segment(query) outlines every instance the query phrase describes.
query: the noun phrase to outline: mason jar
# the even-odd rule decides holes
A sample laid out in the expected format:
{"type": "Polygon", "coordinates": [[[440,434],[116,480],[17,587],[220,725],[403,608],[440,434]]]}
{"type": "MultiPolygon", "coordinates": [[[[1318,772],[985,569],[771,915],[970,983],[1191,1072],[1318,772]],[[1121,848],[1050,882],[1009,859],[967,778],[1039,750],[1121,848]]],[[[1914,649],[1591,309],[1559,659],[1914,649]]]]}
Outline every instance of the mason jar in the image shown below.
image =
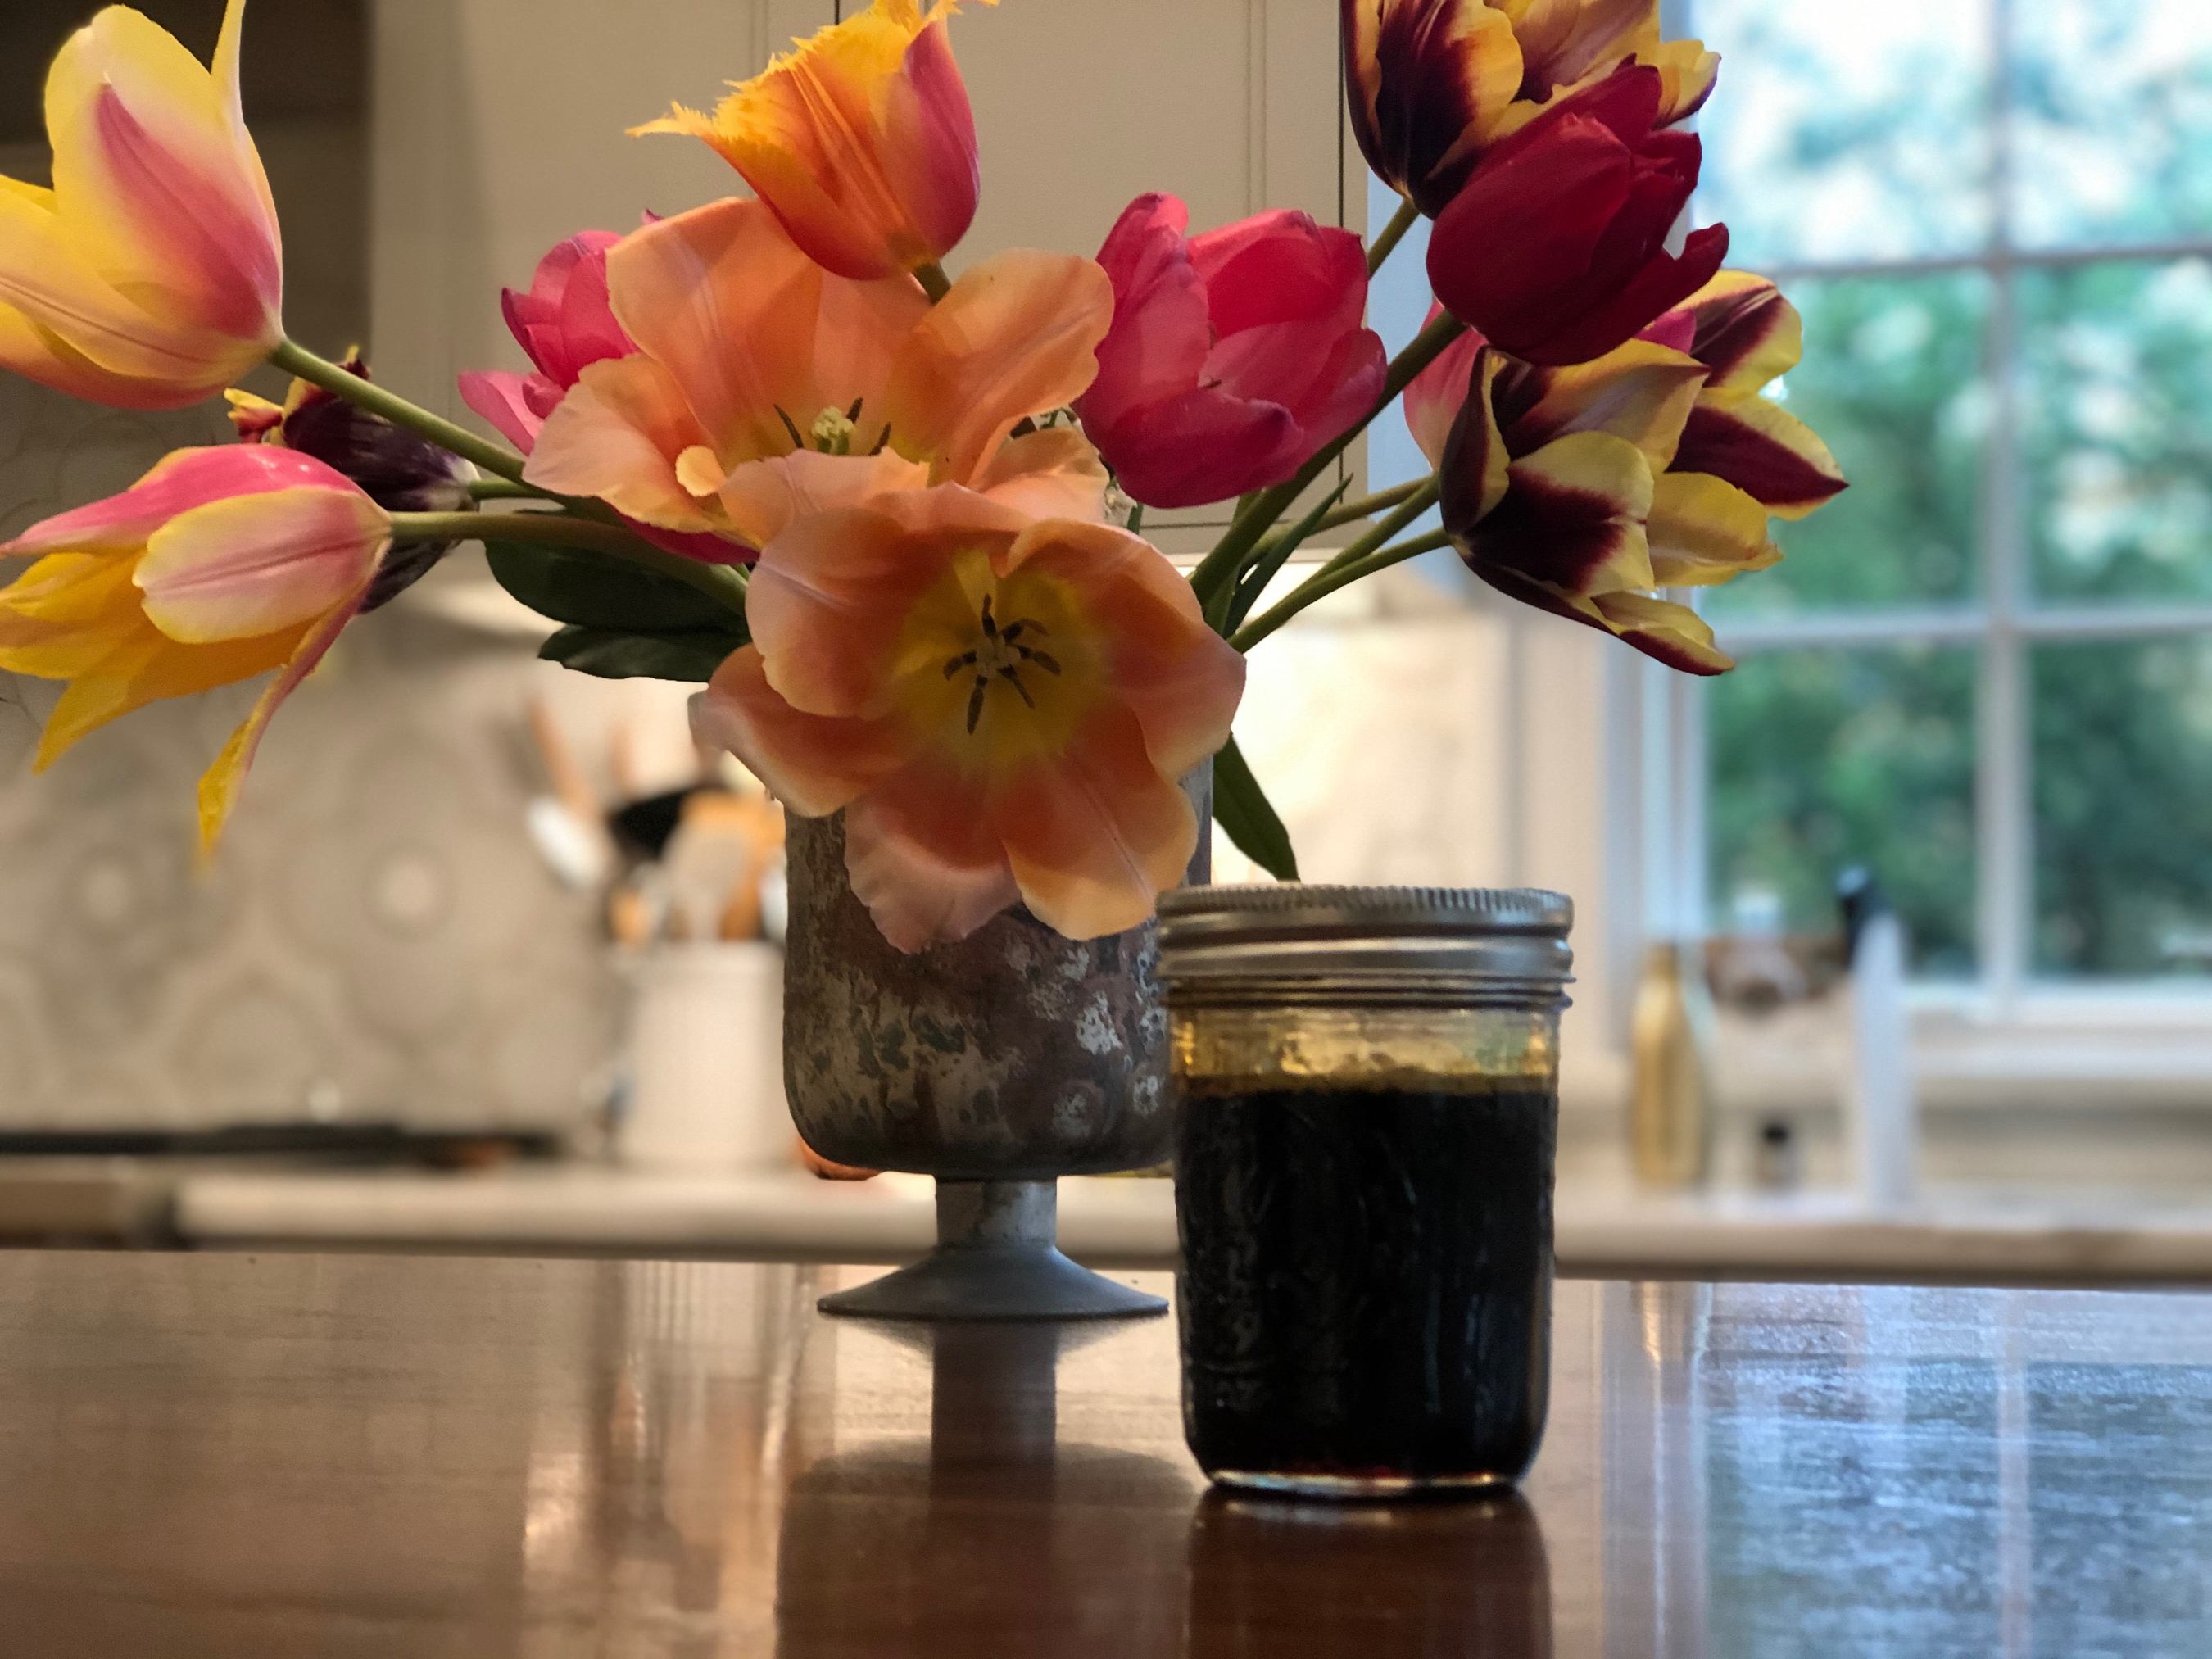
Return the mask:
{"type": "Polygon", "coordinates": [[[1293,886],[1188,889],[1162,899],[1162,961],[1179,1117],[1176,1183],[1182,1258],[1178,1294],[1186,1436],[1208,1475],[1231,1486],[1346,1497],[1510,1487],[1533,1461],[1545,1423],[1548,1388],[1559,1023],[1570,977],[1571,902],[1547,891],[1293,886]]]}

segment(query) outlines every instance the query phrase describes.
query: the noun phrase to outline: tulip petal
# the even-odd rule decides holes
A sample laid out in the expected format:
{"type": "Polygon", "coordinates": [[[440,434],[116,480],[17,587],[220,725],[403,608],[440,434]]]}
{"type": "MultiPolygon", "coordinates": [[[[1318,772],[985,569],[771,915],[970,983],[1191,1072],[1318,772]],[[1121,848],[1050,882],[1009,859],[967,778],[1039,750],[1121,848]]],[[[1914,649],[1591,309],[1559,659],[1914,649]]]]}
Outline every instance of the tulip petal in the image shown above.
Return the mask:
{"type": "Polygon", "coordinates": [[[1112,328],[1097,351],[1098,372],[1079,405],[1086,420],[1164,401],[1196,386],[1213,338],[1205,286],[1189,257],[1183,234],[1189,221],[1186,205],[1177,198],[1156,192],[1135,198],[1117,220],[1097,255],[1116,295],[1112,328]]]}
{"type": "Polygon", "coordinates": [[[103,555],[70,552],[47,555],[0,592],[0,671],[44,678],[67,679],[88,672],[112,651],[117,636],[143,627],[130,561],[103,555]]]}
{"type": "MultiPolygon", "coordinates": [[[[1403,395],[1403,414],[1413,437],[1432,468],[1441,465],[1452,428],[1467,398],[1476,360],[1485,343],[1479,334],[1463,331],[1408,384],[1403,395]]],[[[1428,321],[1432,322],[1443,313],[1441,305],[1431,305],[1428,321]]]]}
{"type": "Polygon", "coordinates": [[[1509,567],[1534,580],[1581,595],[1655,586],[1644,528],[1655,489],[1649,464],[1634,445],[1606,432],[1572,432],[1509,465],[1510,488],[1494,511],[1457,538],[1468,560],[1480,573],[1488,567],[1509,567]]]}
{"type": "Polygon", "coordinates": [[[1438,462],[1441,514],[1444,525],[1464,546],[1465,536],[1498,508],[1510,488],[1510,454],[1496,412],[1498,386],[1510,362],[1494,349],[1479,349],[1473,361],[1468,387],[1438,462]]]}
{"type": "Polygon", "coordinates": [[[1840,468],[1825,443],[1805,422],[1763,398],[1752,398],[1723,403],[1704,402],[1692,413],[1674,460],[1678,469],[1723,477],[1780,517],[1801,519],[1846,487],[1840,468]]]}
{"type": "Polygon", "coordinates": [[[149,620],[172,640],[194,645],[257,637],[301,626],[345,605],[349,599],[365,589],[391,539],[391,520],[369,497],[354,489],[297,488],[209,502],[180,514],[155,532],[135,572],[149,620]]]}
{"type": "Polygon", "coordinates": [[[238,727],[201,781],[198,794],[202,856],[212,854],[270,723],[282,705],[319,665],[367,599],[367,585],[306,631],[295,646],[275,680],[264,689],[246,720],[238,727]]]}
{"type": "Polygon", "coordinates": [[[760,650],[747,645],[727,659],[691,705],[692,730],[701,741],[734,755],[784,805],[801,817],[822,817],[846,807],[903,763],[907,747],[895,722],[823,717],[797,711],[768,684],[760,650]]]}
{"type": "Polygon", "coordinates": [[[824,276],[782,233],[763,204],[732,198],[653,224],[629,237],[609,255],[610,283],[616,315],[639,346],[678,386],[710,447],[733,460],[784,453],[794,447],[786,418],[803,432],[823,405],[812,374],[812,349],[824,276]]]}
{"type": "Polygon", "coordinates": [[[1641,652],[1680,672],[1704,676],[1723,673],[1735,667],[1735,660],[1716,647],[1711,627],[1688,607],[1638,592],[1601,595],[1595,601],[1602,617],[1602,625],[1641,652]]]}
{"type": "MultiPolygon", "coordinates": [[[[872,718],[888,713],[896,697],[892,659],[925,592],[945,581],[954,560],[974,533],[957,520],[917,532],[890,513],[901,497],[890,496],[865,509],[835,510],[800,518],[763,548],[748,588],[746,616],[763,658],[768,682],[795,708],[816,715],[872,718]]],[[[957,629],[972,627],[972,614],[963,603],[957,629]]]]}
{"type": "Polygon", "coordinates": [[[1066,519],[1093,522],[1103,520],[1109,474],[1096,448],[1084,434],[1071,427],[1057,427],[1028,434],[1001,444],[970,487],[991,501],[1034,519],[1066,519]]]}
{"type": "MultiPolygon", "coordinates": [[[[0,191],[0,303],[49,332],[109,378],[147,384],[143,399],[124,407],[176,408],[211,397],[266,356],[265,344],[237,342],[205,331],[184,331],[160,320],[109,284],[82,252],[74,235],[52,211],[21,193],[0,191]]],[[[29,372],[40,361],[34,358],[20,365],[29,372]]],[[[11,353],[7,366],[20,367],[11,353]]]]}
{"type": "Polygon", "coordinates": [[[1293,414],[1279,404],[1244,399],[1217,387],[1204,387],[1131,412],[1126,422],[1100,427],[1095,434],[1102,451],[1115,457],[1118,483],[1128,495],[1149,507],[1168,509],[1206,505],[1280,482],[1297,471],[1304,442],[1293,414]]]}
{"type": "Polygon", "coordinates": [[[1433,217],[1456,193],[1475,161],[1479,146],[1509,106],[1523,81],[1524,64],[1510,17],[1482,0],[1342,0],[1342,35],[1346,83],[1355,136],[1372,169],[1433,217]]]}
{"type": "Polygon", "coordinates": [[[504,371],[470,371],[459,375],[458,386],[464,403],[526,456],[532,452],[545,419],[530,405],[527,376],[504,371]]]}
{"type": "Polygon", "coordinates": [[[884,398],[894,446],[912,459],[927,460],[939,480],[971,478],[1020,419],[1071,403],[1090,386],[1097,371],[1097,349],[1112,322],[1115,301],[1111,282],[1095,262],[1079,257],[1018,249],[983,261],[963,275],[908,337],[897,357],[884,398]]]}
{"type": "Polygon", "coordinates": [[[952,53],[946,24],[941,17],[923,27],[907,48],[900,72],[884,87],[882,106],[884,141],[880,152],[892,195],[908,214],[921,248],[949,251],[962,240],[972,222],[979,198],[980,174],[976,136],[969,98],[952,53]]]}
{"type": "MultiPolygon", "coordinates": [[[[34,767],[42,771],[94,730],[151,703],[243,681],[277,665],[292,646],[296,632],[188,649],[177,647],[138,614],[112,617],[98,634],[80,636],[100,647],[81,666],[70,669],[70,681],[48,719],[34,767]]],[[[13,653],[0,653],[0,662],[14,659],[13,653]]]]}
{"type": "Polygon", "coordinates": [[[1647,531],[1656,585],[1662,586],[1711,586],[1773,566],[1782,555],[1769,536],[1767,510],[1750,495],[1715,477],[1674,471],[1657,479],[1647,531]]]}
{"type": "Polygon", "coordinates": [[[731,470],[720,495],[733,534],[756,548],[764,548],[795,520],[809,515],[856,506],[890,491],[925,489],[928,483],[927,468],[887,450],[872,456],[834,456],[805,450],[765,460],[745,462],[731,470]]]}
{"type": "MultiPolygon", "coordinates": [[[[127,6],[110,6],[63,45],[49,74],[45,97],[57,200],[78,248],[106,278],[125,289],[139,284],[189,308],[191,322],[234,337],[272,345],[281,336],[282,260],[276,222],[258,156],[237,113],[235,81],[225,87],[167,31],[127,6]]],[[[243,3],[232,0],[223,26],[220,69],[234,78],[243,3]]]]}
{"type": "Polygon", "coordinates": [[[1661,320],[1662,325],[1680,319],[1691,329],[1691,340],[1681,347],[1710,368],[1709,391],[1721,398],[1757,392],[1797,365],[1802,354],[1802,325],[1800,315],[1770,280],[1745,272],[1723,270],[1661,320]]]}
{"type": "Polygon", "coordinates": [[[258,445],[205,447],[174,452],[156,464],[137,483],[120,494],[40,522],[0,548],[0,556],[14,556],[55,551],[122,552],[139,550],[161,526],[179,514],[222,499],[297,489],[316,489],[358,495],[356,489],[334,469],[309,455],[276,447],[258,445]]]}
{"type": "Polygon", "coordinates": [[[1159,551],[1139,537],[1113,526],[1049,520],[1028,528],[997,562],[1001,576],[1026,569],[1050,575],[1078,595],[1077,608],[1095,623],[1107,642],[1106,683],[1111,695],[1134,714],[1155,770],[1165,778],[1180,779],[1225,745],[1246,681],[1245,659],[1210,628],[1190,584],[1159,551]]]}
{"type": "Polygon", "coordinates": [[[1006,783],[992,801],[991,817],[1024,902],[1039,918],[1069,939],[1102,938],[1138,926],[1152,916],[1158,895],[1181,882],[1196,847],[1200,826],[1182,789],[1156,770],[1136,715],[1115,704],[1097,708],[1069,744],[1059,753],[1037,757],[1006,783]]]}
{"type": "Polygon", "coordinates": [[[1516,449],[1534,450],[1560,434],[1601,429],[1633,443],[1644,454],[1655,475],[1670,465],[1706,378],[1706,369],[1697,359],[1646,340],[1631,340],[1595,362],[1534,372],[1528,379],[1538,394],[1533,405],[1514,417],[1510,434],[1516,449]]]}
{"type": "Polygon", "coordinates": [[[1284,323],[1319,323],[1334,336],[1358,326],[1364,313],[1366,291],[1365,252],[1358,236],[1340,228],[1320,226],[1307,213],[1276,209],[1190,239],[1188,255],[1203,284],[1212,331],[1218,338],[1284,323]]]}
{"type": "Polygon", "coordinates": [[[974,798],[972,786],[940,760],[921,759],[912,763],[846,810],[847,872],[852,887],[890,944],[910,954],[933,944],[957,942],[1020,900],[1021,894],[992,823],[974,798]]]}
{"type": "Polygon", "coordinates": [[[599,497],[634,520],[665,530],[697,532],[716,527],[708,511],[678,480],[677,459],[702,442],[702,434],[679,384],[652,358],[641,356],[591,365],[545,423],[525,472],[530,483],[560,494],[599,497]]]}

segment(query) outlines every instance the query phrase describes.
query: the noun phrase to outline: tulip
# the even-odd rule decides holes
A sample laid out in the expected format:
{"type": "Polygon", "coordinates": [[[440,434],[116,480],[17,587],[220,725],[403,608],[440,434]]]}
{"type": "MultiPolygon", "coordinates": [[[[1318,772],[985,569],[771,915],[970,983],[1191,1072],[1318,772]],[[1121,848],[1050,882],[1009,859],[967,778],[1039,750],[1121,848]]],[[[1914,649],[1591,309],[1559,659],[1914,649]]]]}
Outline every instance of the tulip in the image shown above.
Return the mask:
{"type": "Polygon", "coordinates": [[[1152,193],[1131,203],[1109,235],[1098,258],[1115,289],[1114,325],[1098,349],[1098,377],[1077,405],[1086,429],[1130,497],[1152,507],[1179,507],[1224,500],[1287,481],[1316,453],[1364,418],[1382,393],[1387,356],[1378,336],[1364,326],[1368,277],[1359,238],[1295,212],[1273,211],[1189,239],[1187,206],[1175,197],[1152,193]]]}
{"type": "Polygon", "coordinates": [[[1661,42],[1657,0],[1341,0],[1341,36],[1352,130],[1371,170],[1432,217],[1441,215],[1495,144],[1629,62],[1650,67],[1662,79],[1656,125],[1670,127],[1696,112],[1711,92],[1719,61],[1697,41],[1661,42]]]}
{"type": "Polygon", "coordinates": [[[1646,331],[1647,336],[1688,353],[1708,368],[1707,380],[1686,425],[1675,463],[1677,471],[1715,477],[1759,503],[1765,511],[1788,520],[1801,519],[1846,487],[1839,468],[1825,444],[1804,422],[1759,394],[1798,363],[1802,355],[1802,325],[1798,313],[1771,281],[1747,273],[1727,270],[1646,331]]]}
{"type": "Polygon", "coordinates": [[[229,0],[210,71],[140,12],[111,6],[64,43],[46,80],[46,116],[53,155],[52,190],[0,178],[0,365],[76,398],[137,410],[179,408],[215,396],[281,343],[282,257],[277,218],[261,163],[243,122],[237,78],[245,0],[229,0]]]}
{"type": "Polygon", "coordinates": [[[1665,82],[1656,68],[1626,67],[1547,110],[1492,150],[1435,223],[1427,267],[1434,292],[1447,308],[1502,350],[1536,364],[1559,365],[1590,361],[1612,350],[1705,284],[1725,258],[1729,233],[1719,225],[1691,233],[1679,254],[1668,252],[1668,238],[1698,183],[1701,149],[1695,136],[1656,130],[1665,82]]]}
{"type": "Polygon", "coordinates": [[[36,763],[42,769],[90,732],[142,706],[278,672],[201,781],[198,805],[204,848],[213,848],[269,721],[366,603],[392,536],[391,519],[360,489],[325,464],[297,451],[259,444],[181,451],[166,459],[127,492],[40,523],[0,548],[0,556],[36,556],[37,562],[0,593],[0,671],[69,682],[46,726],[36,763]]]}
{"type": "Polygon", "coordinates": [[[801,817],[846,813],[848,877],[888,940],[904,951],[963,938],[1016,902],[1070,939],[1099,938],[1139,924],[1184,873],[1201,827],[1177,781],[1225,744],[1244,681],[1243,659],[1210,630],[1190,587],[1164,556],[1131,533],[1096,523],[1035,520],[956,486],[902,493],[797,520],[763,550],[747,598],[754,642],[729,658],[693,709],[698,735],[732,751],[801,817]]]}
{"type": "Polygon", "coordinates": [[[622,238],[610,232],[585,232],[558,244],[538,264],[530,291],[503,290],[502,310],[509,328],[537,371],[529,376],[506,371],[471,371],[459,377],[463,400],[526,454],[531,453],[544,422],[590,364],[630,355],[636,349],[613,314],[608,295],[607,255],[622,238]]]}
{"type": "MultiPolygon", "coordinates": [[[[1708,371],[1690,355],[1649,340],[1632,341],[1598,362],[1549,370],[1519,362],[1478,339],[1462,338],[1407,388],[1407,422],[1440,472],[1443,525],[1468,567],[1486,583],[1513,598],[1618,635],[1646,653],[1686,672],[1711,675],[1733,665],[1693,610],[1659,599],[1652,590],[1680,579],[1656,556],[1652,534],[1656,503],[1708,371]]],[[[1671,504],[1693,515],[1705,504],[1692,495],[1671,504]]]]}
{"type": "Polygon", "coordinates": [[[737,84],[713,116],[678,105],[669,117],[635,130],[636,133],[677,133],[702,138],[732,164],[811,258],[838,276],[858,281],[900,274],[939,261],[962,239],[973,219],[980,185],[975,137],[968,96],[950,48],[946,23],[958,0],[937,0],[925,11],[917,0],[876,0],[865,12],[817,32],[750,81],[737,84]]]}
{"type": "Polygon", "coordinates": [[[795,514],[854,502],[888,489],[963,483],[1041,516],[1102,517],[1105,473],[1085,438],[1064,426],[1012,434],[1027,418],[1065,405],[1089,386],[1114,305],[1108,277],[1089,259],[1017,250],[971,268],[935,307],[910,276],[855,282],[826,272],[789,239],[763,203],[732,199],[653,224],[626,239],[608,255],[612,311],[640,349],[635,356],[590,364],[544,428],[526,473],[531,483],[563,494],[600,497],[629,518],[665,532],[713,534],[747,549],[762,547],[795,514]]]}
{"type": "MultiPolygon", "coordinates": [[[[362,489],[376,504],[392,513],[453,513],[473,509],[474,467],[450,453],[321,387],[295,380],[282,406],[236,389],[228,393],[233,423],[243,441],[289,448],[324,462],[362,489]]],[[[384,557],[363,611],[379,609],[428,573],[454,544],[448,540],[398,542],[384,557]]],[[[340,365],[365,381],[370,375],[358,349],[340,365]]]]}

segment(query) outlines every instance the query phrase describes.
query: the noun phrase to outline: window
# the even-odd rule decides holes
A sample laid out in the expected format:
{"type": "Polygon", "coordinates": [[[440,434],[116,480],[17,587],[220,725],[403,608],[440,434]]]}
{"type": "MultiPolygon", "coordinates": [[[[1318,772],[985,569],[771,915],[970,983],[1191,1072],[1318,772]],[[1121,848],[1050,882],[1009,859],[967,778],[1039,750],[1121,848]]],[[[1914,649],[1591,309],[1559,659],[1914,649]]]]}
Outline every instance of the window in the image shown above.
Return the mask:
{"type": "Polygon", "coordinates": [[[1869,9],[1819,0],[1694,0],[1679,23],[1723,53],[1723,94],[1706,112],[1704,216],[1733,227],[1732,264],[1778,276],[1805,315],[1808,351],[1784,393],[1837,450],[1854,488],[1813,520],[1783,527],[1784,565],[1711,595],[1709,611],[1741,668],[1675,702],[1705,775],[1700,875],[1714,921],[1778,902],[1793,926],[1831,927],[1832,878],[1854,862],[1873,869],[1912,927],[1923,975],[1982,986],[2001,1006],[2037,984],[2204,986],[2212,964],[2212,8],[2201,0],[1931,0],[1869,9]]]}

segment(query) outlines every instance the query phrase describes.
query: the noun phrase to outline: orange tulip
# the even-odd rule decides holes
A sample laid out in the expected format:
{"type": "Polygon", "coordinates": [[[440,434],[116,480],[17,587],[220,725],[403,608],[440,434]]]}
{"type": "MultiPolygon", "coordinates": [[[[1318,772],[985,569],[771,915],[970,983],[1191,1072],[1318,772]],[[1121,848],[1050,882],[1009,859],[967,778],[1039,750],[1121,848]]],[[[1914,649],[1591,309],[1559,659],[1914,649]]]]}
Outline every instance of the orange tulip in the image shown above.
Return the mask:
{"type": "Polygon", "coordinates": [[[902,273],[942,258],[963,238],[975,215],[979,184],[975,137],[968,97],[950,47],[945,22],[958,0],[938,0],[925,11],[916,0],[876,0],[865,12],[816,33],[750,82],[737,84],[713,116],[678,105],[669,117],[635,130],[637,134],[673,133],[701,137],[732,165],[811,258],[839,276],[860,280],[902,273]]]}
{"type": "Polygon", "coordinates": [[[714,532],[749,548],[763,547],[795,514],[854,501],[887,489],[964,483],[1039,516],[1102,517],[1105,471],[1085,439],[1065,426],[1011,436],[1024,418],[1067,404],[1090,385],[1115,302],[1106,274],[1087,258],[1024,251],[1004,252],[971,269],[934,307],[911,276],[857,283],[827,273],[788,239],[763,203],[730,199],[653,225],[629,237],[608,256],[613,312],[640,349],[635,356],[591,364],[545,423],[528,465],[531,483],[566,494],[601,497],[627,516],[665,532],[714,532]]]}
{"type": "Polygon", "coordinates": [[[135,410],[179,408],[216,395],[281,342],[282,247],[272,197],[240,110],[238,75],[245,0],[229,0],[210,71],[140,12],[112,5],[64,43],[46,80],[45,115],[54,155],[52,190],[0,177],[0,366],[80,398],[135,410]]]}
{"type": "Polygon", "coordinates": [[[1137,537],[1104,525],[1030,518],[957,486],[889,495],[796,520],[764,549],[748,594],[754,641],[728,659],[694,708],[700,736],[732,750],[802,817],[846,812],[848,876],[888,939],[906,951],[963,938],[1017,901],[1069,938],[1098,938],[1139,924],[1185,871],[1201,827],[1177,781],[1225,744],[1244,682],[1243,659],[1209,629],[1190,587],[1164,556],[1137,537]]]}

